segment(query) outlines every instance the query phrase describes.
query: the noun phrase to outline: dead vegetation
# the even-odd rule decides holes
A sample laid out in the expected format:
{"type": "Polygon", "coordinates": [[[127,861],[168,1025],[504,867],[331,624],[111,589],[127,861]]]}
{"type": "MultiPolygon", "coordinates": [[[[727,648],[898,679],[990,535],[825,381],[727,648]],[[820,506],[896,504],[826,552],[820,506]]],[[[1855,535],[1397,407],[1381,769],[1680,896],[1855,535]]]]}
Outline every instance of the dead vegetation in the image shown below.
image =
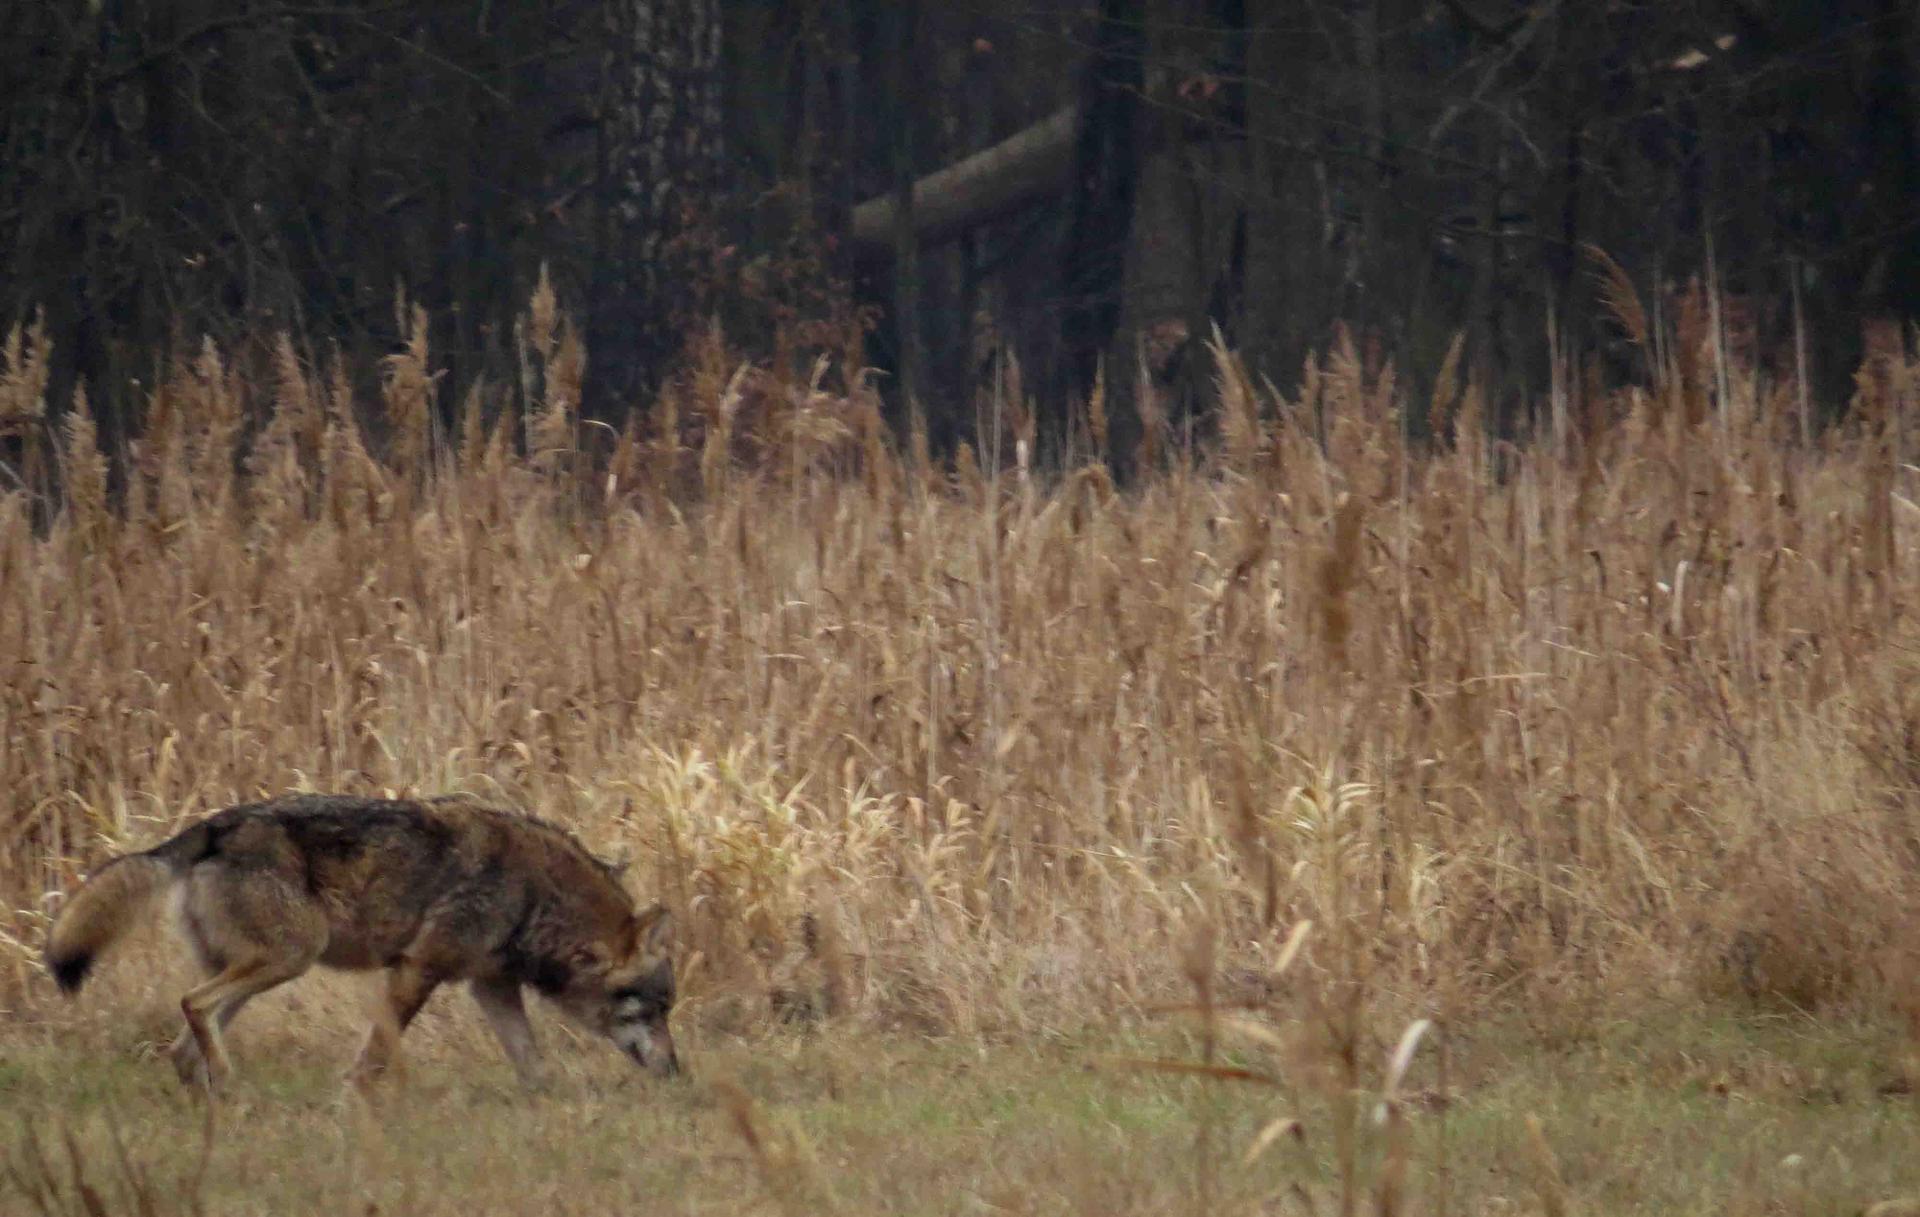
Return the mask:
{"type": "MultiPolygon", "coordinates": [[[[1806,1009],[1900,996],[1911,987],[1917,838],[1915,495],[1905,432],[1920,362],[1885,350],[1863,370],[1848,423],[1809,430],[1798,391],[1735,363],[1702,322],[1666,335],[1629,325],[1652,376],[1614,393],[1564,375],[1541,432],[1522,444],[1488,439],[1477,390],[1452,359],[1426,403],[1344,343],[1306,370],[1297,401],[1252,385],[1218,342],[1218,446],[1152,429],[1140,444],[1153,468],[1125,489],[1091,461],[1047,475],[1032,465],[1033,410],[1018,394],[989,407],[991,444],[938,468],[918,436],[894,446],[864,380],[822,367],[804,384],[730,366],[716,340],[681,394],[619,436],[578,418],[581,343],[544,287],[521,328],[525,371],[515,393],[472,393],[451,432],[436,425],[425,326],[387,364],[383,403],[353,402],[344,369],[304,367],[285,343],[258,377],[208,346],[155,389],[122,486],[112,485],[84,412],[50,436],[39,422],[46,344],[27,330],[8,339],[0,386],[27,480],[0,490],[0,904],[0,986],[19,1004],[48,989],[34,961],[53,893],[108,850],[146,844],[208,808],[285,788],[479,792],[565,819],[684,912],[687,989],[715,1020],[767,1006],[954,1031],[1016,1030],[1063,1011],[1132,1008],[1189,993],[1192,926],[1214,925],[1221,1002],[1268,991],[1262,972],[1297,923],[1318,924],[1304,961],[1335,993],[1382,995],[1395,1018],[1450,1017],[1496,994],[1564,1014],[1618,990],[1720,989],[1806,1009]]],[[[1071,433],[1105,433],[1099,400],[1071,433]]]]}

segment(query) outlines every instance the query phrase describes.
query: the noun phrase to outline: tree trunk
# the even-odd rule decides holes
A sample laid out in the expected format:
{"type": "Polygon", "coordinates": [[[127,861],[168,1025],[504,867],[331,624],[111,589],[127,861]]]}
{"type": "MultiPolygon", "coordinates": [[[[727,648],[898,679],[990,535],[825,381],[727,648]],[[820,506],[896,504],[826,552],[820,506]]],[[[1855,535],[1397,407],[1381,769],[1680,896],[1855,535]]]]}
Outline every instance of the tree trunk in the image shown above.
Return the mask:
{"type": "Polygon", "coordinates": [[[1380,0],[1363,0],[1352,14],[1355,65],[1362,83],[1362,143],[1364,162],[1361,172],[1359,237],[1355,255],[1354,276],[1358,281],[1351,319],[1360,325],[1362,334],[1371,334],[1387,321],[1387,310],[1380,298],[1387,295],[1379,270],[1387,265],[1384,247],[1384,214],[1389,183],[1385,171],[1386,138],[1385,131],[1386,115],[1382,52],[1380,0]]]}
{"type": "Polygon", "coordinates": [[[1146,383],[1134,385],[1135,393],[1154,393],[1155,402],[1135,401],[1115,412],[1115,445],[1130,444],[1139,434],[1134,424],[1143,418],[1163,418],[1181,435],[1189,425],[1208,370],[1203,360],[1190,357],[1203,348],[1216,285],[1227,268],[1220,234],[1230,233],[1243,184],[1232,181],[1217,136],[1223,119],[1213,112],[1211,69],[1218,51],[1221,27],[1207,0],[1150,0],[1146,7],[1145,125],[1119,314],[1115,380],[1138,381],[1144,364],[1146,383]]]}
{"type": "Polygon", "coordinates": [[[1251,369],[1283,384],[1282,352],[1291,357],[1297,340],[1287,326],[1289,269],[1308,243],[1298,240],[1290,250],[1286,190],[1282,180],[1283,142],[1286,138],[1287,109],[1283,87],[1286,63],[1280,24],[1287,7],[1278,0],[1258,0],[1247,5],[1247,81],[1245,87],[1248,177],[1245,230],[1246,240],[1242,271],[1243,317],[1240,338],[1241,351],[1251,369]]]}
{"type": "Polygon", "coordinates": [[[889,16],[891,38],[889,107],[892,120],[890,151],[895,185],[890,216],[894,254],[892,297],[897,356],[896,369],[902,392],[902,405],[910,414],[920,408],[924,359],[919,301],[921,284],[915,221],[914,130],[917,108],[911,99],[916,83],[918,0],[892,0],[889,16]]]}
{"type": "Polygon", "coordinates": [[[1060,326],[1065,370],[1071,382],[1062,388],[1082,398],[1091,392],[1100,360],[1112,343],[1120,315],[1120,294],[1132,221],[1139,154],[1138,114],[1145,54],[1142,0],[1103,0],[1093,57],[1088,65],[1073,155],[1072,193],[1062,270],[1066,306],[1060,326]]]}
{"type": "Polygon", "coordinates": [[[1908,319],[1920,312],[1920,231],[1912,223],[1913,208],[1920,191],[1920,133],[1911,78],[1915,23],[1911,0],[1877,0],[1872,16],[1875,33],[1870,56],[1862,137],[1872,174],[1875,231],[1887,233],[1886,245],[1868,273],[1863,312],[1908,319]]]}
{"type": "Polygon", "coordinates": [[[596,412],[616,415],[639,404],[659,383],[698,307],[693,239],[711,218],[721,183],[720,0],[604,0],[608,44],[604,62],[599,255],[596,260],[589,349],[596,412]]]}

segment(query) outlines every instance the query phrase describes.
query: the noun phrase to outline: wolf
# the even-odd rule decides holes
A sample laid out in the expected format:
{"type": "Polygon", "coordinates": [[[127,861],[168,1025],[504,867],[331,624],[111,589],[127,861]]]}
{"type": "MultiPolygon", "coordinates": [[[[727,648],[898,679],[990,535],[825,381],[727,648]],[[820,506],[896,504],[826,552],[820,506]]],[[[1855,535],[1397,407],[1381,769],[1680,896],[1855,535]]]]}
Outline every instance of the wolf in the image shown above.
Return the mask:
{"type": "Polygon", "coordinates": [[[594,857],[570,833],[537,818],[456,796],[393,800],[309,793],[230,807],[201,820],[154,848],[114,859],[95,871],[61,908],[46,942],[45,963],[62,992],[76,993],[102,953],[142,918],[160,893],[171,891],[181,930],[207,976],[180,1001],[185,1026],[169,1052],[183,1083],[217,1090],[233,1071],[221,1032],[249,1000],[320,965],[349,970],[386,969],[386,990],[349,1079],[365,1085],[397,1063],[400,1035],[440,984],[464,981],[523,1084],[537,1082],[537,1049],[522,998],[530,986],[580,1027],[608,1038],[638,1064],[661,1076],[681,1070],[668,1022],[675,996],[670,914],[659,904],[637,911],[615,868],[594,857]]]}

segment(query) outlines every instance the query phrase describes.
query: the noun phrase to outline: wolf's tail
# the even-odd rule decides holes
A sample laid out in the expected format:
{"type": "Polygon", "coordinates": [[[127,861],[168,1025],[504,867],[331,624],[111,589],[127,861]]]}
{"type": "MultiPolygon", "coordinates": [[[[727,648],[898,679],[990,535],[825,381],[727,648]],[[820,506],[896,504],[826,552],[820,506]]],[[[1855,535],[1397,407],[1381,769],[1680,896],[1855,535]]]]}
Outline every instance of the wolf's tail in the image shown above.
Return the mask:
{"type": "Polygon", "coordinates": [[[51,928],[44,960],[62,992],[70,994],[79,990],[99,954],[119,939],[142,914],[152,896],[171,882],[176,872],[170,859],[159,851],[118,857],[92,875],[64,905],[51,928]]]}

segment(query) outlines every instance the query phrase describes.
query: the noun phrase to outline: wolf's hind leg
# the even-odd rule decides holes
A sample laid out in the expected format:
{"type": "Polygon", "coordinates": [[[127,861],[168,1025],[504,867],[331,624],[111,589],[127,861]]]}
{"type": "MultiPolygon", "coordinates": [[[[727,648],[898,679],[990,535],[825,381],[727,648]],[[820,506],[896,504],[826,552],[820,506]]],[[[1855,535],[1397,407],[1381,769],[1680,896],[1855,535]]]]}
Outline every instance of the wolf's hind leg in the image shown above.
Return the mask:
{"type": "MultiPolygon", "coordinates": [[[[203,1088],[209,1081],[207,1061],[190,1026],[184,1026],[167,1051],[182,1084],[203,1088]]],[[[201,967],[203,984],[225,970],[227,962],[208,945],[198,926],[182,908],[181,918],[188,942],[201,967]]],[[[244,999],[230,1003],[219,1011],[214,1021],[222,1036],[246,1003],[244,999]]]]}
{"type": "Polygon", "coordinates": [[[523,1086],[531,1088],[538,1082],[538,1050],[532,1028],[527,1018],[520,985],[511,981],[493,980],[474,980],[469,987],[492,1032],[506,1054],[523,1086]]]}
{"type": "Polygon", "coordinates": [[[303,950],[274,956],[258,957],[229,965],[218,974],[182,997],[181,1006],[187,1029],[196,1045],[201,1064],[199,1070],[190,1066],[182,1070],[183,1080],[205,1080],[210,1087],[217,1087],[232,1070],[220,1030],[247,1000],[307,971],[318,952],[303,950]]]}
{"type": "MultiPolygon", "coordinates": [[[[206,1086],[209,1081],[207,1061],[191,1028],[184,1027],[168,1049],[168,1054],[182,1083],[191,1086],[206,1086]]],[[[214,1023],[224,1038],[224,1032],[247,1001],[243,998],[229,1003],[214,1016],[214,1023]]]]}
{"type": "MultiPolygon", "coordinates": [[[[330,935],[326,913],[294,878],[269,867],[207,864],[194,868],[181,895],[180,912],[194,951],[214,974],[181,998],[181,1009],[201,1062],[198,1069],[191,1060],[184,1061],[183,1078],[203,1080],[216,1089],[232,1069],[220,1031],[249,999],[307,971],[323,953],[330,935]]],[[[188,1053],[176,1057],[177,1066],[188,1053]]]]}
{"type": "Polygon", "coordinates": [[[397,1063],[399,1038],[438,985],[437,978],[430,976],[417,961],[404,959],[389,970],[387,989],[358,1059],[349,1074],[349,1080],[356,1084],[365,1084],[397,1063]]]}

